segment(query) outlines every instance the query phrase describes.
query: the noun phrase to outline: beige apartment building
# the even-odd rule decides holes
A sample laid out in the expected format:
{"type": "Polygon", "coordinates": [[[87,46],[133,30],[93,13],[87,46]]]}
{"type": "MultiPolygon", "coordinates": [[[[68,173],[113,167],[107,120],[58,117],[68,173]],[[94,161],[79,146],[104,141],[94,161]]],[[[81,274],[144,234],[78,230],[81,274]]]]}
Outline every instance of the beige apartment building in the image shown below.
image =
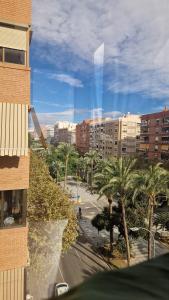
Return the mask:
{"type": "Polygon", "coordinates": [[[107,158],[113,156],[117,157],[133,155],[139,151],[140,137],[140,125],[141,121],[140,116],[137,115],[127,114],[115,120],[107,118],[106,119],[98,120],[90,122],[89,135],[90,136],[89,143],[89,149],[98,150],[104,158],[107,158]]]}
{"type": "Polygon", "coordinates": [[[59,121],[61,122],[56,123],[54,127],[54,141],[55,145],[59,145],[58,144],[63,142],[65,143],[74,144],[76,143],[76,125],[77,124],[66,121],[65,122],[59,121]]]}

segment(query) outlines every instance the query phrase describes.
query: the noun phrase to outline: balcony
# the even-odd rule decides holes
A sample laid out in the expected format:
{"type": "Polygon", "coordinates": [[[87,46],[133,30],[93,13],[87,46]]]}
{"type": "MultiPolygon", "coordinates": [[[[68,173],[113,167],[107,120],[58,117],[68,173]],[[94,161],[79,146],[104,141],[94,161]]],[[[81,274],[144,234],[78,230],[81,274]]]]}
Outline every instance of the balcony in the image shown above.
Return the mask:
{"type": "Polygon", "coordinates": [[[141,122],[141,127],[148,127],[149,123],[147,122],[149,121],[143,120],[141,122]]]}
{"type": "Polygon", "coordinates": [[[168,125],[169,127],[169,117],[167,117],[163,119],[163,126],[167,126],[168,125]]]}

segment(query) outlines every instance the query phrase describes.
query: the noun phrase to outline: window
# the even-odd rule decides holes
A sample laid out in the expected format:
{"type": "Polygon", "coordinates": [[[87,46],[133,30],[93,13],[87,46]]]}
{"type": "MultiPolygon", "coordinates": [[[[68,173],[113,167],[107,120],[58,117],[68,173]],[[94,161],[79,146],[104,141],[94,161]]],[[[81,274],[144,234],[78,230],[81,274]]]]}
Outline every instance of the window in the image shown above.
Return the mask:
{"type": "Polygon", "coordinates": [[[4,48],[0,47],[0,62],[2,62],[3,58],[3,49],[4,48]]]}
{"type": "Polygon", "coordinates": [[[155,145],[154,150],[157,151],[158,151],[158,145],[155,145]]]}
{"type": "Polygon", "coordinates": [[[159,137],[157,135],[155,138],[155,141],[159,141],[159,137]]]}
{"type": "Polygon", "coordinates": [[[25,51],[21,50],[12,49],[6,48],[4,48],[4,61],[10,63],[19,64],[24,65],[25,63],[25,51]]]}
{"type": "Polygon", "coordinates": [[[122,152],[126,152],[126,148],[123,147],[122,150],[122,152]]]}
{"type": "Polygon", "coordinates": [[[24,190],[11,190],[7,191],[1,191],[0,194],[0,227],[9,227],[14,226],[25,225],[26,221],[26,191],[24,190]]]}

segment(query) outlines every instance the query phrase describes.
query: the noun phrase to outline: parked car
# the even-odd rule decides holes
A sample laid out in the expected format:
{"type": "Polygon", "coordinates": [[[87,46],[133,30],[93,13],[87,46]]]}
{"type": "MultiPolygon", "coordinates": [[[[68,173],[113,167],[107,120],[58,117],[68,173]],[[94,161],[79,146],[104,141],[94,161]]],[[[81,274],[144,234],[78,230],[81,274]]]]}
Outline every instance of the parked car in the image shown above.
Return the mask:
{"type": "Polygon", "coordinates": [[[63,283],[59,283],[55,285],[55,297],[59,296],[66,293],[66,291],[67,293],[69,289],[69,285],[65,282],[61,282],[63,283]]]}

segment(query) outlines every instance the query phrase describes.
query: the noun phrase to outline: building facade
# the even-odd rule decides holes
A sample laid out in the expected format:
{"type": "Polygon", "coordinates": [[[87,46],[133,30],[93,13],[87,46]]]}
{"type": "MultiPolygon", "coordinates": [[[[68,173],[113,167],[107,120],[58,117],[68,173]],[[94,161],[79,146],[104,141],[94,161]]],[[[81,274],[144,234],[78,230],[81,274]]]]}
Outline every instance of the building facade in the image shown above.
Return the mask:
{"type": "Polygon", "coordinates": [[[140,134],[140,116],[127,114],[120,118],[116,120],[110,119],[105,119],[97,121],[93,121],[90,125],[90,149],[98,150],[101,153],[102,157],[107,158],[112,156],[115,157],[128,156],[136,154],[139,150],[140,134]]]}
{"type": "Polygon", "coordinates": [[[90,125],[92,121],[93,120],[85,120],[81,123],[76,125],[76,148],[81,155],[83,155],[87,152],[89,151],[90,147],[90,125]]]}
{"type": "Polygon", "coordinates": [[[164,111],[145,115],[144,114],[141,118],[141,134],[140,153],[146,158],[150,159],[165,160],[169,160],[169,111],[165,107],[164,111]]]}
{"type": "Polygon", "coordinates": [[[28,258],[27,237],[28,228],[26,222],[26,213],[27,191],[29,187],[29,161],[28,138],[28,113],[30,105],[30,79],[29,50],[31,39],[31,13],[32,9],[30,0],[0,0],[0,299],[19,300],[25,299],[25,269],[27,265],[28,258]]]}
{"type": "Polygon", "coordinates": [[[66,121],[65,122],[59,121],[61,122],[56,123],[54,127],[54,141],[55,145],[57,145],[62,142],[71,144],[75,144],[76,142],[76,125],[77,124],[66,121]]]}
{"type": "Polygon", "coordinates": [[[140,135],[140,122],[141,124],[140,116],[127,114],[120,118],[116,120],[109,118],[83,121],[82,123],[77,125],[76,134],[76,146],[78,151],[82,154],[84,154],[90,150],[97,150],[101,154],[103,158],[107,158],[113,156],[117,157],[135,154],[139,151],[140,135]]]}

